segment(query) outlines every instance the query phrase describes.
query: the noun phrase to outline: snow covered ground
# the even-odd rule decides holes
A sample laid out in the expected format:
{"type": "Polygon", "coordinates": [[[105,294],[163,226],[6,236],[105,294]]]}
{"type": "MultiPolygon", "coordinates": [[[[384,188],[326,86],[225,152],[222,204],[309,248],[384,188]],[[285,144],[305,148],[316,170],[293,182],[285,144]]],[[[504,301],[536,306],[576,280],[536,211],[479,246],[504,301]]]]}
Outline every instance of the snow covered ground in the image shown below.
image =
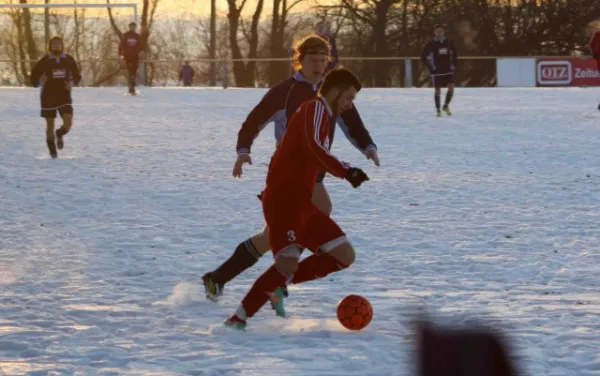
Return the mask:
{"type": "Polygon", "coordinates": [[[256,195],[262,187],[273,144],[272,125],[265,130],[253,148],[254,165],[247,167],[242,181],[231,178],[237,132],[243,118],[265,91],[236,89],[141,89],[140,97],[123,96],[123,89],[75,89],[75,126],[58,161],[48,159],[36,89],[1,88],[0,103],[0,374],[155,375],[412,375],[412,315],[422,306],[441,322],[483,321],[505,329],[515,345],[522,369],[531,375],[600,375],[600,114],[596,109],[600,89],[458,89],[453,103],[454,117],[435,119],[431,89],[363,90],[356,104],[379,147],[382,166],[376,169],[338,133],[332,150],[346,160],[365,169],[372,179],[357,190],[331,177],[326,182],[334,202],[334,215],[359,250],[355,266],[321,281],[290,287],[289,319],[277,319],[267,307],[251,321],[246,333],[224,330],[220,323],[231,314],[256,277],[273,261],[270,255],[227,286],[225,298],[217,304],[205,300],[198,283],[202,274],[227,258],[238,243],[262,227],[262,215],[256,195]],[[373,323],[363,332],[348,332],[335,319],[336,302],[351,292],[369,297],[375,309],[373,323]]]}

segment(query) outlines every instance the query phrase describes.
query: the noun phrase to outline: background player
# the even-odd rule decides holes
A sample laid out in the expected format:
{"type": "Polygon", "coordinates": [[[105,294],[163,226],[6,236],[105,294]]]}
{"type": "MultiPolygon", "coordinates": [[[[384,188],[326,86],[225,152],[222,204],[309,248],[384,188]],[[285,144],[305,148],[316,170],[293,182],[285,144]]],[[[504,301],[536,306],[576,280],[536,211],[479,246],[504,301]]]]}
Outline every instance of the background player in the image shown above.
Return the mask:
{"type": "MultiPolygon", "coordinates": [[[[279,144],[287,128],[287,122],[303,102],[315,98],[329,58],[329,45],[325,40],[315,35],[306,37],[295,46],[295,59],[298,71],[295,75],[272,88],[252,111],[247,118],[238,134],[237,149],[238,156],[233,169],[233,175],[239,178],[242,174],[243,163],[251,163],[250,151],[253,141],[264,127],[271,121],[275,122],[275,136],[279,144]]],[[[260,257],[270,249],[267,234],[267,226],[261,232],[241,242],[236,248],[232,256],[216,269],[203,276],[203,281],[208,298],[214,299],[220,295],[225,284],[256,263],[260,257]]],[[[351,142],[378,166],[379,160],[376,147],[361,119],[355,106],[351,107],[335,120],[351,142]]],[[[325,173],[321,172],[317,178],[312,197],[313,203],[328,216],[332,210],[331,200],[323,182],[325,173]]],[[[331,128],[329,141],[332,145],[335,128],[331,128]]]]}
{"type": "Polygon", "coordinates": [[[274,155],[270,165],[262,203],[266,222],[269,227],[269,240],[275,259],[275,264],[259,277],[235,313],[224,324],[244,329],[247,319],[253,316],[264,305],[275,290],[288,282],[299,283],[321,278],[349,267],[355,261],[355,251],[343,232],[331,217],[324,213],[310,201],[319,170],[323,169],[337,177],[346,179],[356,188],[369,179],[364,172],[339,161],[329,151],[329,139],[334,117],[352,107],[352,102],[361,86],[356,77],[346,69],[335,69],[326,76],[317,98],[304,103],[292,117],[286,134],[274,155]],[[304,248],[308,248],[314,253],[299,263],[299,258],[304,248]]]}
{"type": "MultiPolygon", "coordinates": [[[[593,33],[591,37],[589,42],[588,47],[594,59],[596,59],[597,63],[597,68],[600,73],[600,30],[597,30],[597,31],[593,33]]],[[[598,106],[598,110],[600,110],[600,103],[598,106]]]]}
{"type": "Polygon", "coordinates": [[[432,84],[435,88],[435,104],[437,112],[437,117],[441,116],[440,105],[441,87],[446,87],[448,88],[443,109],[448,115],[451,115],[449,105],[454,93],[454,75],[457,65],[457,54],[453,43],[446,38],[444,34],[444,28],[440,25],[436,25],[434,30],[435,36],[422,50],[421,59],[424,64],[428,67],[432,80],[432,84]]]}
{"type": "Polygon", "coordinates": [[[330,23],[325,19],[316,24],[315,28],[317,35],[323,38],[329,43],[330,47],[329,56],[330,54],[330,60],[327,66],[326,71],[327,72],[337,67],[339,63],[339,60],[337,48],[337,44],[335,39],[330,33],[330,23]]]}
{"type": "Polygon", "coordinates": [[[57,158],[57,149],[62,150],[64,146],[63,138],[70,130],[73,124],[73,112],[71,90],[74,85],[78,85],[81,79],[81,75],[76,62],[71,56],[64,53],[64,45],[61,37],[54,37],[49,40],[48,47],[48,53],[35,64],[31,73],[31,84],[35,87],[41,87],[41,116],[46,119],[46,139],[49,152],[52,158],[57,158]],[[57,111],[63,120],[62,126],[54,132],[57,111]]]}
{"type": "Polygon", "coordinates": [[[127,71],[127,75],[129,90],[129,94],[136,95],[136,80],[139,63],[139,55],[144,51],[143,42],[141,36],[136,32],[137,26],[135,22],[131,22],[129,25],[129,31],[123,34],[122,39],[119,45],[119,55],[121,59],[125,61],[127,71]]]}

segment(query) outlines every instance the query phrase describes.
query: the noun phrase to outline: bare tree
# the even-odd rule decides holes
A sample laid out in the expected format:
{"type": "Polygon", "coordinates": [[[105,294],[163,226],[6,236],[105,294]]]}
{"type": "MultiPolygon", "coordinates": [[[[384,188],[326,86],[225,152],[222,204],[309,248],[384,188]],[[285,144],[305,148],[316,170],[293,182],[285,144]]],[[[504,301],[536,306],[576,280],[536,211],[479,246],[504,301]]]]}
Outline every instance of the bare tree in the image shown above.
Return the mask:
{"type": "MultiPolygon", "coordinates": [[[[273,0],[273,11],[271,23],[270,48],[270,56],[276,58],[283,58],[288,57],[285,44],[286,39],[286,32],[288,25],[288,19],[291,11],[299,4],[305,2],[305,0],[295,0],[291,1],[285,0],[273,0]]],[[[288,72],[289,63],[284,61],[270,61],[269,85],[271,86],[284,79],[288,72]]]]}
{"type": "MultiPolygon", "coordinates": [[[[155,17],[155,14],[160,0],[143,0],[142,6],[141,25],[140,33],[144,47],[144,60],[150,60],[152,57],[152,53],[150,39],[151,32],[155,17]]],[[[112,13],[112,9],[108,6],[107,9],[110,23],[115,33],[118,37],[122,41],[123,33],[116,23],[112,13]]],[[[144,76],[146,79],[145,85],[151,85],[152,82],[151,77],[153,76],[148,74],[148,65],[144,63],[144,76]]],[[[106,0],[107,4],[110,4],[110,0],[106,0]]],[[[151,64],[150,70],[153,69],[151,64]]]]}
{"type": "MultiPolygon", "coordinates": [[[[242,54],[238,40],[238,33],[241,23],[243,27],[243,22],[241,18],[242,11],[248,0],[241,0],[239,7],[236,0],[227,0],[229,8],[228,18],[230,27],[229,34],[229,38],[231,53],[233,59],[242,59],[242,54]]],[[[256,67],[256,61],[250,60],[248,62],[238,61],[234,61],[233,65],[233,69],[236,85],[242,87],[253,87],[256,67]]],[[[249,33],[245,33],[249,44],[248,51],[248,59],[256,59],[258,55],[257,53],[259,40],[258,31],[260,16],[263,10],[264,0],[258,0],[252,19],[249,33]]]]}

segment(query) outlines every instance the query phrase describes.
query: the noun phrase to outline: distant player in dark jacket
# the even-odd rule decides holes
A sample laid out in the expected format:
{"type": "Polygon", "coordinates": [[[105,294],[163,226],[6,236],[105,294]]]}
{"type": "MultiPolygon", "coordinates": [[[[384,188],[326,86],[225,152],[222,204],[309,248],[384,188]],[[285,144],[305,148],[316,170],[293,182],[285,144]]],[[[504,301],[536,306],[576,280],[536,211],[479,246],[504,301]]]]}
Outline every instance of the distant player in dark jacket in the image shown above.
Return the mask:
{"type": "Polygon", "coordinates": [[[182,81],[185,87],[190,87],[192,84],[193,78],[195,74],[195,73],[192,67],[190,66],[188,61],[185,61],[185,62],[182,66],[179,73],[179,81],[182,81]]]}
{"type": "MultiPolygon", "coordinates": [[[[591,37],[588,45],[590,52],[592,55],[595,60],[596,58],[597,64],[597,68],[600,73],[600,30],[599,30],[595,32],[594,32],[591,37]]],[[[600,110],[600,103],[598,106],[598,110],[600,110]]]]}
{"type": "Polygon", "coordinates": [[[71,92],[72,87],[79,84],[81,77],[77,64],[71,56],[63,52],[64,46],[61,37],[53,37],[48,44],[48,53],[36,63],[31,72],[31,82],[32,86],[41,88],[41,116],[46,119],[46,138],[49,151],[52,158],[57,158],[57,147],[60,151],[64,146],[63,138],[70,130],[73,124],[73,112],[71,92]],[[56,113],[59,113],[63,121],[62,126],[54,133],[56,113]]]}
{"type": "Polygon", "coordinates": [[[129,94],[135,94],[136,80],[139,63],[139,55],[143,52],[144,44],[140,35],[136,31],[137,27],[136,23],[133,22],[129,24],[129,31],[123,34],[119,47],[119,55],[121,59],[125,61],[128,73],[127,78],[128,78],[129,94]]]}
{"type": "Polygon", "coordinates": [[[330,33],[330,24],[326,19],[317,23],[315,28],[317,35],[324,39],[329,43],[330,47],[330,60],[328,64],[326,69],[326,73],[335,68],[339,65],[339,58],[337,48],[337,44],[335,39],[330,33]]]}
{"type": "MultiPolygon", "coordinates": [[[[254,140],[262,129],[272,121],[275,126],[275,138],[278,145],[285,135],[289,121],[302,103],[315,98],[321,85],[329,57],[330,47],[326,40],[316,35],[312,35],[305,38],[296,45],[294,57],[297,72],[294,76],[287,79],[270,89],[254,109],[249,114],[238,133],[236,150],[238,156],[233,169],[233,176],[240,177],[243,171],[243,164],[252,162],[250,157],[251,149],[254,140]]],[[[220,295],[225,284],[256,263],[269,249],[268,230],[266,226],[261,232],[241,242],[236,248],[232,256],[216,269],[202,276],[208,298],[216,299],[220,295]]],[[[334,118],[351,143],[379,167],[379,160],[376,147],[355,106],[352,107],[334,118]]],[[[328,215],[332,212],[332,203],[323,181],[326,172],[322,171],[317,178],[312,194],[312,202],[323,212],[328,215]]],[[[335,127],[331,127],[327,148],[330,148],[333,141],[335,127]]],[[[282,304],[273,307],[281,314],[277,306],[282,308],[282,304]]]]}
{"type": "Polygon", "coordinates": [[[432,80],[432,84],[435,88],[435,103],[437,111],[437,117],[441,116],[440,103],[441,87],[447,87],[448,89],[443,110],[449,115],[451,115],[449,105],[454,93],[454,75],[457,65],[457,54],[453,43],[444,36],[444,28],[440,25],[435,25],[435,36],[423,49],[421,56],[421,60],[429,69],[432,80]]]}

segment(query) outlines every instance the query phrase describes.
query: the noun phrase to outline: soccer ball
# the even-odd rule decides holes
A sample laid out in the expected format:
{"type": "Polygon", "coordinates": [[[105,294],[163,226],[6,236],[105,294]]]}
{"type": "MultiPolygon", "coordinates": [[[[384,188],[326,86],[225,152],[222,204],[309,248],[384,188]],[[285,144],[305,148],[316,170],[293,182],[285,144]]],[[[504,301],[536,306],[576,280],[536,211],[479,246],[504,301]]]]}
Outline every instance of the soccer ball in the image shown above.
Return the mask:
{"type": "Polygon", "coordinates": [[[341,324],[346,328],[352,330],[361,330],[368,326],[372,319],[373,315],[373,310],[371,304],[366,298],[358,295],[349,295],[340,301],[337,307],[337,316],[341,324]]]}

